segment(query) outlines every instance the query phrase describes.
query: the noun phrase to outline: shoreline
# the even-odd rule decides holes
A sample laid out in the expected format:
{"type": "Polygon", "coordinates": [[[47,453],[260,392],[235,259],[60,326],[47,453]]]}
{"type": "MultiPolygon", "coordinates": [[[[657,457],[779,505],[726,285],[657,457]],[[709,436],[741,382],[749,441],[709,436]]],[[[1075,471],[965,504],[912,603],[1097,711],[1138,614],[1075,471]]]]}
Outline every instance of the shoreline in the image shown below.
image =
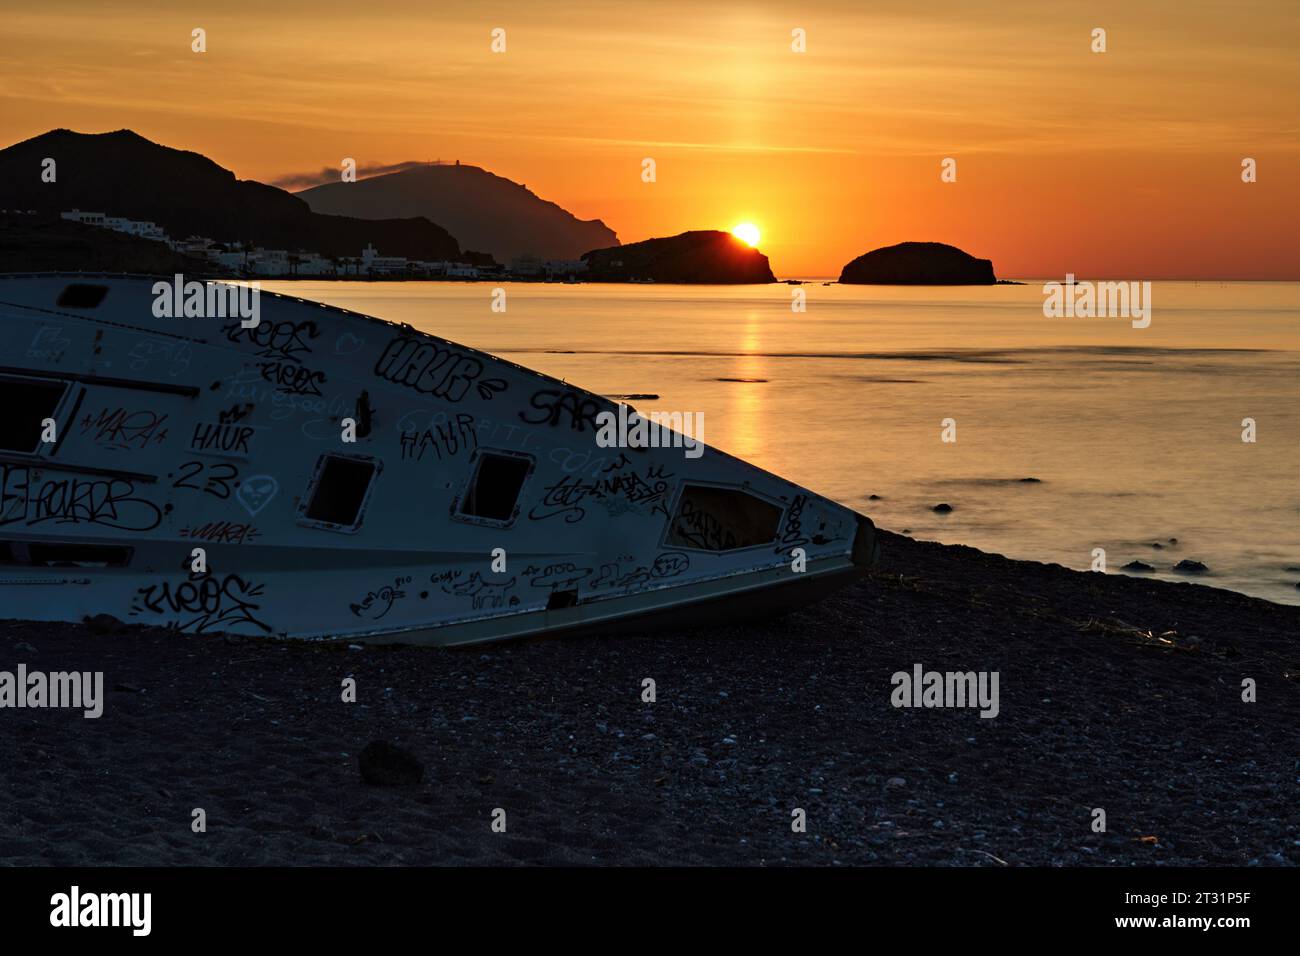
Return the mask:
{"type": "Polygon", "coordinates": [[[1300,865],[1300,822],[1294,812],[1294,728],[1300,724],[1300,609],[1208,586],[1077,571],[881,532],[881,566],[840,593],[778,620],[623,637],[554,638],[457,649],[369,648],[191,635],[131,626],[109,634],[84,625],[0,622],[0,669],[104,671],[104,717],[85,721],[79,711],[1,710],[0,757],[9,769],[0,786],[0,858],[11,865],[598,864],[669,865],[1300,865]],[[928,670],[998,672],[1001,707],[991,720],[970,709],[894,707],[891,674],[928,670]],[[390,740],[412,752],[426,767],[422,784],[388,788],[362,783],[357,754],[371,740],[390,740]],[[357,680],[358,702],[342,704],[338,687],[347,675],[357,680]],[[206,809],[208,833],[189,830],[194,807],[206,809]],[[807,812],[807,833],[790,831],[794,807],[807,812]],[[491,832],[491,813],[506,809],[508,832],[491,832]],[[645,677],[656,680],[657,701],[640,700],[645,677]],[[1256,681],[1257,702],[1241,701],[1244,678],[1256,681]],[[1107,813],[1107,833],[1091,830],[1096,807],[1107,813]]]}
{"type": "MultiPolygon", "coordinates": [[[[231,282],[317,282],[392,283],[423,282],[457,284],[504,282],[545,285],[639,286],[644,285],[680,286],[716,286],[833,285],[853,288],[936,289],[996,288],[1000,286],[1027,286],[1061,281],[1060,277],[1036,278],[1014,277],[983,284],[843,283],[836,277],[801,276],[775,279],[769,282],[657,282],[652,280],[580,279],[573,282],[527,276],[497,275],[478,277],[361,275],[303,275],[297,274],[233,276],[228,273],[193,270],[184,274],[188,279],[231,282]]],[[[174,274],[164,271],[52,268],[21,268],[0,272],[0,275],[20,276],[70,273],[85,276],[108,275],[127,275],[167,278],[174,274]]],[[[1300,279],[1214,278],[1156,278],[1141,280],[1153,282],[1203,284],[1253,283],[1266,284],[1300,284],[1300,279]]],[[[1129,277],[1111,277],[1093,276],[1080,281],[1140,281],[1129,277]]]]}

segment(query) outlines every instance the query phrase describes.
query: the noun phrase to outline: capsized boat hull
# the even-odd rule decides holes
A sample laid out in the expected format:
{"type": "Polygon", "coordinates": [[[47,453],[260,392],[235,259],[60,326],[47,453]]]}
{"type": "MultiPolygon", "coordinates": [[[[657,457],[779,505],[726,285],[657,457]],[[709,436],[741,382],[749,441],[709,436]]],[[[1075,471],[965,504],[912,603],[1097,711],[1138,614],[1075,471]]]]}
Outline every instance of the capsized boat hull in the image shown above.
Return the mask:
{"type": "MultiPolygon", "coordinates": [[[[289,296],[258,294],[258,326],[246,329],[237,315],[159,316],[160,291],[170,278],[41,274],[0,276],[0,397],[10,425],[0,428],[0,617],[73,622],[97,614],[186,632],[401,643],[464,644],[552,633],[691,623],[745,609],[779,611],[814,599],[859,574],[875,557],[875,531],[867,518],[714,448],[690,458],[683,447],[601,447],[596,440],[600,412],[619,412],[617,403],[493,356],[391,323],[289,296]]],[[[662,446],[671,434],[652,430],[662,446]]]]}

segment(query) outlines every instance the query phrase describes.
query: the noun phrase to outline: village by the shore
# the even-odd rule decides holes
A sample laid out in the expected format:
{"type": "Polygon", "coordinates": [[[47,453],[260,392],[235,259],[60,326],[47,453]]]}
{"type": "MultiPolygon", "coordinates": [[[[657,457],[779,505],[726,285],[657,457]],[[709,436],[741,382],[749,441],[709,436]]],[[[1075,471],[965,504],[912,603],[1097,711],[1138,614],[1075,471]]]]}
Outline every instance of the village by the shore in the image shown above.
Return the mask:
{"type": "Polygon", "coordinates": [[[60,212],[61,219],[161,243],[176,253],[210,263],[214,272],[245,277],[278,278],[391,278],[469,280],[492,278],[527,280],[576,281],[587,271],[588,263],[582,260],[546,259],[532,254],[513,257],[509,266],[481,261],[486,257],[475,255],[476,261],[425,261],[383,254],[370,243],[355,256],[327,256],[311,250],[270,249],[239,241],[219,241],[195,234],[182,239],[171,238],[158,223],[75,209],[60,212]]]}

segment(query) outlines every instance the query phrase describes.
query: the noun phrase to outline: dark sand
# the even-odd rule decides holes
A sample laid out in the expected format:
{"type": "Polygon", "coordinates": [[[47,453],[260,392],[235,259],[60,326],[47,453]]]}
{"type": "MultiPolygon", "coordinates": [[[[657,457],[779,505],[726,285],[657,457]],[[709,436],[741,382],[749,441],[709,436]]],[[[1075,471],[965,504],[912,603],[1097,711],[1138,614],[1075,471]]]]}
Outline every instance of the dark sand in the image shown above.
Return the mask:
{"type": "Polygon", "coordinates": [[[959,864],[1300,864],[1300,611],[1208,587],[1077,572],[886,535],[880,571],[835,597],[778,621],[644,637],[554,639],[457,650],[290,645],[130,628],[110,635],[78,626],[0,623],[0,669],[104,670],[107,704],[99,721],[68,711],[0,710],[0,861],[9,864],[959,864]],[[927,669],[1000,671],[1000,715],[990,721],[973,710],[893,709],[890,676],[919,662],[927,669]],[[356,755],[373,738],[391,739],[415,752],[428,766],[422,785],[380,789],[361,782],[356,755]],[[359,682],[359,704],[340,703],[340,681],[350,674],[359,682]],[[807,810],[808,833],[791,833],[790,810],[807,810]],[[1242,677],[1258,681],[1258,703],[1241,702],[1242,677]],[[208,833],[190,832],[194,807],[207,809],[208,833]],[[490,832],[492,808],[506,808],[508,831],[490,832]],[[657,704],[639,699],[644,677],[657,681],[657,704]],[[1107,812],[1108,833],[1091,832],[1093,807],[1107,812]]]}

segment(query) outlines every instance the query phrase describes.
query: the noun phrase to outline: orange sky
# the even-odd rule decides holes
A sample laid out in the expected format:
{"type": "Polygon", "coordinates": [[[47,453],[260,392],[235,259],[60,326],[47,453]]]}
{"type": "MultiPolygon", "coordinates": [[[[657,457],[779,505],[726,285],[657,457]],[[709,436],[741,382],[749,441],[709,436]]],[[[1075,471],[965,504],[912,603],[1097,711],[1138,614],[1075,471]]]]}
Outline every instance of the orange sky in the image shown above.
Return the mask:
{"type": "Polygon", "coordinates": [[[354,158],[363,166],[417,159],[458,158],[519,181],[584,218],[602,218],[624,242],[752,220],[779,276],[836,275],[846,261],[871,248],[909,239],[946,241],[993,260],[1000,276],[1300,278],[1300,4],[1289,0],[974,3],[964,0],[699,4],[697,0],[447,3],[430,0],[226,0],[222,2],[45,0],[0,15],[0,142],[7,144],[59,126],[90,132],[129,127],[158,142],[201,152],[242,177],[269,181],[354,158]],[[190,52],[192,28],[208,30],[208,53],[190,52]],[[1241,183],[1241,159],[1257,159],[1259,182],[1241,183]],[[1107,29],[1107,53],[1090,52],[1092,28],[1107,29]],[[957,159],[957,183],[940,182],[942,158],[957,159]],[[506,29],[507,52],[490,52],[491,28],[506,29]],[[657,183],[641,182],[642,158],[657,160],[657,183]],[[807,53],[789,48],[795,26],[807,31],[807,53]]]}

